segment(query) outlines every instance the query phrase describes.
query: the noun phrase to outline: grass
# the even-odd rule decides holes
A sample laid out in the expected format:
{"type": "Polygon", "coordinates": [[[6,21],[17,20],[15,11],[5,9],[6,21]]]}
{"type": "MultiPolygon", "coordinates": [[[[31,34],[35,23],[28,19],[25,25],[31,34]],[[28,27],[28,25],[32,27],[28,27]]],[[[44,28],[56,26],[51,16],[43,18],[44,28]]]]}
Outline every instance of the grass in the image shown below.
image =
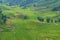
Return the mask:
{"type": "Polygon", "coordinates": [[[18,19],[17,22],[15,18],[14,23],[15,21],[16,25],[14,29],[16,31],[12,32],[1,32],[0,36],[1,35],[2,35],[1,38],[1,40],[45,40],[47,36],[48,38],[49,36],[49,40],[52,38],[56,39],[54,40],[59,40],[60,35],[59,37],[60,33],[60,23],[58,23],[58,25],[53,24],[55,23],[32,23],[32,20],[24,20],[18,19]]]}
{"type": "MultiPolygon", "coordinates": [[[[49,12],[43,13],[42,12],[38,13],[36,12],[35,14],[35,11],[31,11],[31,9],[22,9],[18,7],[14,7],[14,9],[10,10],[12,9],[8,10],[3,10],[3,13],[7,14],[5,15],[11,14],[15,15],[17,13],[21,14],[19,13],[21,13],[28,16],[29,18],[30,19],[26,19],[26,20],[18,18],[12,19],[13,23],[15,23],[14,30],[13,32],[0,32],[0,40],[46,40],[47,37],[49,40],[60,40],[59,36],[60,38],[60,23],[45,23],[47,22],[42,23],[36,19],[38,18],[36,17],[40,16],[44,18],[49,17],[53,17],[57,15],[57,14],[53,12],[49,12]]],[[[6,8],[11,8],[9,6],[6,8]]],[[[7,25],[2,25],[5,27],[7,25]]],[[[5,5],[5,7],[6,7],[6,6],[5,5]]]]}

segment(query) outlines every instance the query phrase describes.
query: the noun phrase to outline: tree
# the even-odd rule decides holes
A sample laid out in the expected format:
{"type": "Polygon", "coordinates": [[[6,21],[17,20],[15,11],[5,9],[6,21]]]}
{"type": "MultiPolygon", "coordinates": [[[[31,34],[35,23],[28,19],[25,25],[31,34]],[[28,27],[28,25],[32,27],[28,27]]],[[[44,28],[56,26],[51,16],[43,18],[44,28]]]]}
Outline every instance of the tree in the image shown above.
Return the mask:
{"type": "Polygon", "coordinates": [[[0,24],[5,24],[7,20],[7,19],[6,15],[4,15],[2,14],[2,10],[0,10],[0,24]]]}
{"type": "Polygon", "coordinates": [[[2,19],[1,19],[3,14],[2,13],[1,9],[0,11],[0,24],[2,24],[2,19]]]}
{"type": "Polygon", "coordinates": [[[60,19],[58,19],[58,22],[60,22],[60,19]]]}
{"type": "Polygon", "coordinates": [[[44,19],[41,17],[37,17],[37,18],[39,21],[44,22],[44,19]]]}
{"type": "Polygon", "coordinates": [[[2,23],[5,24],[7,20],[7,19],[6,15],[3,15],[2,18],[2,23]]]}
{"type": "Polygon", "coordinates": [[[48,23],[52,20],[49,18],[46,19],[47,23],[48,23]]]}

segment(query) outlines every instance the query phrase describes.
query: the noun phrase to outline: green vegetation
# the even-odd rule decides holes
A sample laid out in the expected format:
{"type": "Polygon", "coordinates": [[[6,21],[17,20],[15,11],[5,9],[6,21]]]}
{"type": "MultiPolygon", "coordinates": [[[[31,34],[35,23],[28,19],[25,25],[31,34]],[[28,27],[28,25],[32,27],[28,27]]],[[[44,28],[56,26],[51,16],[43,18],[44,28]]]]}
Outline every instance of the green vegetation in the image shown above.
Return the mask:
{"type": "Polygon", "coordinates": [[[0,40],[48,40],[46,39],[53,40],[60,40],[60,23],[59,22],[57,23],[51,22],[53,23],[47,23],[46,20],[44,22],[40,22],[37,18],[37,17],[41,17],[45,19],[47,18],[45,17],[48,17],[54,20],[58,18],[59,17],[54,18],[54,17],[59,15],[59,13],[57,12],[48,11],[48,12],[35,11],[35,8],[30,8],[32,7],[25,9],[23,9],[17,6],[10,6],[2,5],[3,10],[3,14],[4,14],[10,17],[7,21],[5,25],[1,25],[2,28],[4,28],[4,31],[2,32],[0,32],[0,40]],[[25,16],[29,18],[24,18],[25,16]],[[5,10],[5,8],[6,8],[6,9],[5,10]],[[22,16],[21,17],[21,15],[22,15],[22,16]],[[10,32],[10,30],[11,30],[11,31],[10,32]]]}

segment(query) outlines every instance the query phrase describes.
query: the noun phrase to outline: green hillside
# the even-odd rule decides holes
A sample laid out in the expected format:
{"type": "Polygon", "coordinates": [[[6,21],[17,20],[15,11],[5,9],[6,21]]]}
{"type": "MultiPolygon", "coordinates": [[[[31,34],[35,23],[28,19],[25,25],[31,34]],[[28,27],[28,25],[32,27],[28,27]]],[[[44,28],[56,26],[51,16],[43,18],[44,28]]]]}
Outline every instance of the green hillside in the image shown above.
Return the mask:
{"type": "MultiPolygon", "coordinates": [[[[55,22],[50,23],[52,22],[48,23],[46,21],[47,16],[48,17],[54,20],[56,20],[60,17],[57,15],[60,15],[59,12],[45,11],[41,12],[43,11],[35,11],[35,8],[31,7],[30,7],[26,9],[22,9],[22,7],[16,6],[12,6],[2,5],[2,7],[0,6],[2,8],[3,14],[6,14],[4,15],[8,16],[12,18],[7,19],[7,23],[0,26],[1,27],[3,28],[3,29],[0,28],[1,30],[0,31],[2,30],[2,33],[1,31],[0,34],[0,40],[49,40],[47,39],[52,40],[60,40],[60,23],[59,22],[55,23],[55,22]],[[44,18],[45,21],[43,22],[39,21],[37,18],[37,17],[41,17],[44,18]],[[26,18],[23,17],[27,16],[26,17],[26,18]],[[56,17],[57,16],[59,17],[56,17]],[[3,32],[3,30],[4,30],[4,31],[3,32]]],[[[39,10],[40,10],[40,9],[39,8],[39,10]]]]}
{"type": "Polygon", "coordinates": [[[33,3],[32,0],[1,0],[3,1],[0,0],[0,9],[1,7],[0,12],[0,40],[60,40],[60,14],[59,7],[60,9],[59,5],[60,7],[60,0],[33,0],[33,3]],[[56,9],[55,10],[57,9],[57,11],[52,11],[55,7],[56,9]],[[7,21],[5,23],[2,21],[7,21]],[[6,18],[2,17],[5,16],[6,16],[6,18]],[[57,8],[58,6],[59,8],[57,8]]]}

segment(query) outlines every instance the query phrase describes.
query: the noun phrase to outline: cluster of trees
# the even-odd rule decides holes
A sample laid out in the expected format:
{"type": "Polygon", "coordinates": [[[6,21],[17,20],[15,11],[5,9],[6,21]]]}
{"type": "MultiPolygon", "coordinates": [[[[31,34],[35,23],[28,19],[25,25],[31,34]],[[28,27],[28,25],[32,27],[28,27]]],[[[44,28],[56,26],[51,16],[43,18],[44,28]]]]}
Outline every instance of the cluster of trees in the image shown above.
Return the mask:
{"type": "Polygon", "coordinates": [[[53,8],[52,11],[60,11],[60,6],[53,8]]]}
{"type": "MultiPolygon", "coordinates": [[[[46,18],[46,22],[48,23],[52,22],[51,23],[53,22],[58,23],[56,22],[60,22],[60,18],[59,18],[56,20],[54,20],[50,18],[46,18]]],[[[40,22],[44,22],[45,20],[45,19],[41,17],[37,17],[37,18],[40,22]]]]}
{"type": "Polygon", "coordinates": [[[2,14],[2,10],[0,10],[0,24],[5,24],[7,20],[7,19],[6,15],[2,14]]]}

